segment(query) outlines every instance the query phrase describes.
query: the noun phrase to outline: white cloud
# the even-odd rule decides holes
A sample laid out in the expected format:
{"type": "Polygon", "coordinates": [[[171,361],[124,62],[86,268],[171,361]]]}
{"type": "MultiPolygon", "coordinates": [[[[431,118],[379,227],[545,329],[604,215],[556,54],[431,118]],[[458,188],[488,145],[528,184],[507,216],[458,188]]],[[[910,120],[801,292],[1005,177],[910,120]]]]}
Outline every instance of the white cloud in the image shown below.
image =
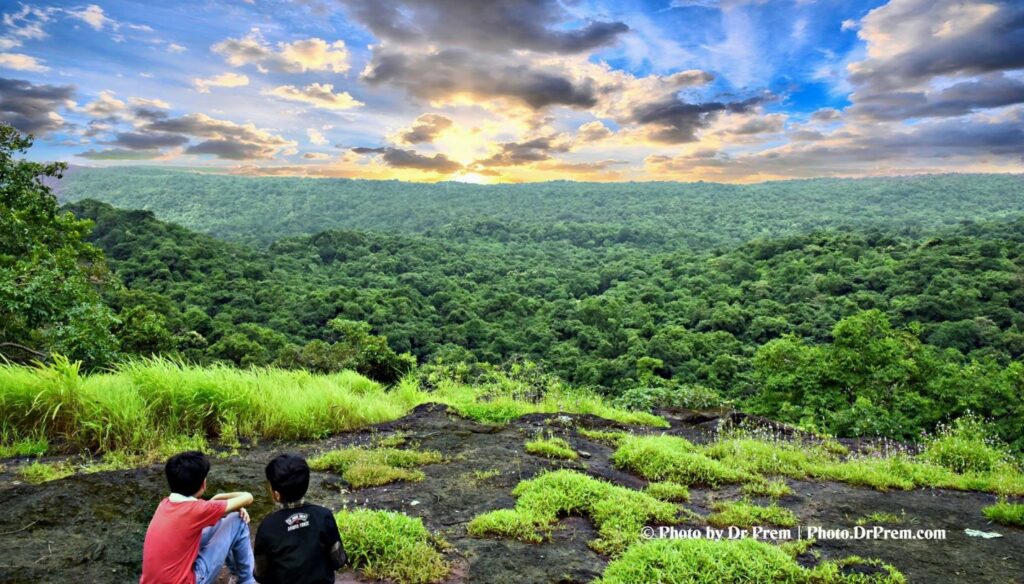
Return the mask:
{"type": "Polygon", "coordinates": [[[5,68],[22,71],[43,72],[50,70],[41,61],[34,57],[28,55],[17,53],[0,53],[0,68],[5,68]]]}
{"type": "Polygon", "coordinates": [[[358,107],[365,104],[355,99],[347,92],[334,93],[332,84],[314,83],[301,88],[289,85],[275,87],[262,93],[285,100],[306,103],[324,109],[340,110],[358,107]]]}
{"type": "Polygon", "coordinates": [[[310,142],[312,144],[320,146],[328,144],[329,142],[325,136],[318,130],[314,128],[308,128],[306,132],[310,142]]]}
{"type": "Polygon", "coordinates": [[[170,53],[181,53],[187,51],[186,47],[176,43],[169,43],[166,50],[170,53]]]}
{"type": "Polygon", "coordinates": [[[258,28],[253,28],[246,36],[240,39],[229,38],[212,46],[213,51],[224,56],[227,63],[236,67],[254,64],[261,73],[272,71],[294,73],[310,71],[330,71],[336,73],[345,73],[350,69],[349,54],[344,42],[339,40],[331,43],[319,38],[311,38],[288,43],[282,42],[278,43],[276,49],[267,42],[258,28]]]}
{"type": "Polygon", "coordinates": [[[193,83],[199,93],[209,93],[211,87],[234,87],[247,86],[249,83],[249,79],[246,75],[229,72],[228,72],[205,79],[201,78],[194,78],[193,83]]]}

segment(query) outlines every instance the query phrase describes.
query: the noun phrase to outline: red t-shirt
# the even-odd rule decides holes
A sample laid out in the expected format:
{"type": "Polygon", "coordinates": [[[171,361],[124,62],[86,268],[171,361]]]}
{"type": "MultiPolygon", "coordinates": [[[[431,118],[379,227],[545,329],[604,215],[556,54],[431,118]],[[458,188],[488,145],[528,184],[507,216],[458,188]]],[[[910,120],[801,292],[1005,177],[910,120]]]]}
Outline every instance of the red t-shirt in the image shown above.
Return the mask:
{"type": "Polygon", "coordinates": [[[216,523],[226,513],[227,501],[186,500],[175,503],[166,497],[159,505],[149,525],[144,542],[141,584],[194,584],[193,564],[198,554],[203,529],[216,523]]]}

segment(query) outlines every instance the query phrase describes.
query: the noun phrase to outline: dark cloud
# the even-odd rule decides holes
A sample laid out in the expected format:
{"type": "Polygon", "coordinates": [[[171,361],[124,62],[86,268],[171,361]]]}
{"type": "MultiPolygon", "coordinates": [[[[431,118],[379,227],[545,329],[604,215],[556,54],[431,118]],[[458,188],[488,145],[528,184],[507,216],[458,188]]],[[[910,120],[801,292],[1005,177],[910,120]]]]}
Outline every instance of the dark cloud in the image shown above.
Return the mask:
{"type": "Polygon", "coordinates": [[[667,98],[639,105],[632,111],[632,120],[636,123],[653,126],[647,136],[653,141],[668,143],[683,143],[697,140],[696,132],[707,127],[723,112],[734,113],[748,113],[766,100],[762,97],[755,97],[735,102],[721,102],[689,103],[674,95],[667,98]]]}
{"type": "Polygon", "coordinates": [[[511,98],[535,110],[554,105],[562,105],[579,108],[593,107],[597,102],[596,90],[590,82],[576,83],[561,71],[535,68],[521,62],[495,58],[489,59],[466,50],[450,49],[431,54],[410,54],[379,49],[374,51],[373,58],[362,76],[363,80],[372,85],[388,84],[402,88],[410,94],[425,100],[436,101],[461,93],[470,94],[479,98],[511,98]]]}
{"type": "Polygon", "coordinates": [[[358,154],[371,154],[378,155],[383,162],[392,168],[405,168],[445,174],[450,174],[462,170],[463,166],[459,163],[442,154],[431,156],[422,155],[414,151],[392,147],[371,148],[363,147],[355,147],[350,150],[358,154]]]}
{"type": "Polygon", "coordinates": [[[1006,0],[993,2],[954,0],[905,0],[889,3],[870,12],[861,22],[860,37],[869,43],[869,58],[851,65],[850,81],[857,85],[869,87],[874,91],[900,89],[940,76],[968,74],[972,75],[1024,68],[1024,2],[1006,0]]]}
{"type": "Polygon", "coordinates": [[[964,115],[978,110],[1006,106],[1024,102],[1024,81],[1009,78],[1001,74],[991,74],[967,81],[960,82],[936,92],[911,91],[891,92],[855,96],[854,105],[847,109],[850,114],[878,120],[898,120],[927,117],[952,117],[964,115]]]}
{"type": "Polygon", "coordinates": [[[397,137],[399,141],[409,144],[432,143],[440,133],[453,125],[453,121],[445,116],[438,114],[429,113],[418,116],[411,127],[399,133],[397,137]]]}
{"type": "Polygon", "coordinates": [[[564,54],[579,53],[612,43],[618,36],[628,31],[628,26],[621,22],[589,21],[580,27],[570,28],[562,26],[573,18],[557,0],[492,0],[480,5],[469,5],[463,0],[342,0],[353,17],[365,25],[378,38],[391,43],[425,45],[439,42],[449,47],[463,47],[478,51],[501,53],[517,50],[564,54]]]}
{"type": "Polygon", "coordinates": [[[37,135],[44,135],[63,126],[64,122],[56,110],[66,106],[67,102],[74,96],[75,88],[69,85],[34,84],[25,80],[0,78],[0,121],[8,123],[20,131],[37,135]]]}
{"type": "Polygon", "coordinates": [[[135,117],[142,120],[149,121],[153,121],[165,119],[169,117],[168,113],[165,111],[157,108],[147,107],[136,107],[133,111],[135,117]]]}
{"type": "Polygon", "coordinates": [[[98,150],[93,149],[77,154],[78,157],[94,160],[150,160],[159,157],[162,153],[152,150],[138,150],[115,148],[114,149],[98,150]]]}
{"type": "Polygon", "coordinates": [[[167,147],[180,146],[186,144],[189,140],[187,136],[172,134],[149,134],[133,132],[127,132],[125,133],[118,133],[110,144],[132,150],[152,150],[167,147]]]}
{"type": "Polygon", "coordinates": [[[277,151],[260,144],[239,142],[234,140],[207,140],[191,146],[186,149],[186,154],[201,155],[212,155],[220,159],[237,160],[260,159],[272,158],[277,151]]]}
{"type": "Polygon", "coordinates": [[[476,161],[474,165],[485,167],[498,167],[515,166],[550,160],[552,153],[560,153],[567,152],[570,148],[569,143],[560,139],[560,135],[555,134],[518,142],[501,143],[499,152],[488,158],[476,161]]]}
{"type": "Polygon", "coordinates": [[[841,113],[835,108],[826,107],[815,111],[811,114],[810,119],[814,121],[823,122],[827,122],[837,120],[841,117],[841,113]]]}

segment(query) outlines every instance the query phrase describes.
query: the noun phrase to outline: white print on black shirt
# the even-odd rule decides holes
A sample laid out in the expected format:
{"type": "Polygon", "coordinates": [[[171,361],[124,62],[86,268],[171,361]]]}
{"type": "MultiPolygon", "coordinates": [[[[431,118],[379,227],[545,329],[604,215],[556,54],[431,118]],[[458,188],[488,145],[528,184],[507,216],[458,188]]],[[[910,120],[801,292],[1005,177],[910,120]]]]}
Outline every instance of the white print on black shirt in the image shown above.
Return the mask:
{"type": "Polygon", "coordinates": [[[290,532],[297,529],[307,527],[310,525],[308,519],[308,514],[304,513],[297,513],[288,517],[285,522],[287,526],[287,531],[290,532]]]}

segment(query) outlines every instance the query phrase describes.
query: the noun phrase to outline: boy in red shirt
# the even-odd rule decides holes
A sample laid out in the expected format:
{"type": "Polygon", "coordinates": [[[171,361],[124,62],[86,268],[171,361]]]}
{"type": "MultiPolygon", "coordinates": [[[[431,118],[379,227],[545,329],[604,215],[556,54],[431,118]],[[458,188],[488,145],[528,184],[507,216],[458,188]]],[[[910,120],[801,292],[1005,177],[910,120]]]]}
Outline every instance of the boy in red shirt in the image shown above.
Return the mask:
{"type": "Polygon", "coordinates": [[[253,503],[252,494],[245,492],[216,494],[210,501],[199,499],[205,490],[210,464],[206,456],[197,450],[175,455],[166,462],[165,471],[171,494],[160,503],[147,530],[144,546],[141,584],[209,584],[214,581],[225,563],[236,577],[238,584],[254,584],[253,571],[253,554],[249,536],[249,516],[244,508],[253,503]]]}

